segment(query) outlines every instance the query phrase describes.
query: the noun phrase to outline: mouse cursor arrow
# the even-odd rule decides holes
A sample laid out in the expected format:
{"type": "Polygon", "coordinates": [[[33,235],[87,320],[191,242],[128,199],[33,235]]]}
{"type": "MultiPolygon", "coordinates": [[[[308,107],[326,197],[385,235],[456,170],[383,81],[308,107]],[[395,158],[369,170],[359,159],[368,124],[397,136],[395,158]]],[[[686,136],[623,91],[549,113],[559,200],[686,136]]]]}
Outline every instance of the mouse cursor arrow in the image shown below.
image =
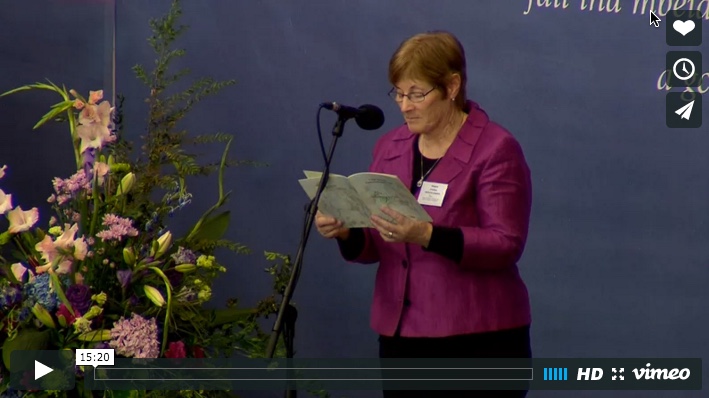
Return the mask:
{"type": "Polygon", "coordinates": [[[656,15],[654,11],[651,10],[650,17],[650,25],[654,26],[655,27],[659,27],[659,23],[661,22],[661,19],[656,15]]]}

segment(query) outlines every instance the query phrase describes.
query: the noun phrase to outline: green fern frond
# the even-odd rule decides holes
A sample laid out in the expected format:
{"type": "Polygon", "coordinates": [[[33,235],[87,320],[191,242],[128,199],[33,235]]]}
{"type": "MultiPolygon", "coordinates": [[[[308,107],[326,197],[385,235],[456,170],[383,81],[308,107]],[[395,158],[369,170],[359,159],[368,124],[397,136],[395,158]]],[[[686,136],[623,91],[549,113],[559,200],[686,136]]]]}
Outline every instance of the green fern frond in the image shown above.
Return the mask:
{"type": "Polygon", "coordinates": [[[143,66],[139,65],[135,65],[132,69],[137,78],[145,85],[149,85],[149,78],[143,66]]]}
{"type": "Polygon", "coordinates": [[[219,239],[221,240],[206,241],[208,240],[201,241],[197,243],[197,247],[201,250],[209,253],[213,252],[216,248],[223,248],[231,251],[237,254],[243,255],[251,253],[250,249],[246,246],[240,243],[235,242],[225,239],[219,239]]]}
{"type": "Polygon", "coordinates": [[[211,134],[198,135],[192,139],[192,143],[197,144],[220,143],[225,143],[232,139],[233,139],[233,135],[220,132],[215,133],[211,134]]]}
{"type": "Polygon", "coordinates": [[[172,175],[165,175],[159,177],[156,182],[157,186],[167,190],[168,189],[172,189],[175,185],[175,184],[179,182],[177,177],[172,175]]]}

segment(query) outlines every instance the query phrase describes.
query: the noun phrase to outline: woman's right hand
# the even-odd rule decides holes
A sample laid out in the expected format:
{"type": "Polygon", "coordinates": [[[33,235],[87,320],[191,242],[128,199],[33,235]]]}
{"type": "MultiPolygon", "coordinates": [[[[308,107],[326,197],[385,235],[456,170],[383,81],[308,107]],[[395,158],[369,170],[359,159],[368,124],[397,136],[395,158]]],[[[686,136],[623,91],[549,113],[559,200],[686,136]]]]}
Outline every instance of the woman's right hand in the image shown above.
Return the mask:
{"type": "Polygon", "coordinates": [[[316,227],[319,233],[324,237],[330,239],[334,238],[338,238],[344,240],[348,238],[349,234],[349,228],[344,227],[342,221],[338,220],[331,216],[327,216],[318,211],[316,215],[315,222],[316,227]]]}

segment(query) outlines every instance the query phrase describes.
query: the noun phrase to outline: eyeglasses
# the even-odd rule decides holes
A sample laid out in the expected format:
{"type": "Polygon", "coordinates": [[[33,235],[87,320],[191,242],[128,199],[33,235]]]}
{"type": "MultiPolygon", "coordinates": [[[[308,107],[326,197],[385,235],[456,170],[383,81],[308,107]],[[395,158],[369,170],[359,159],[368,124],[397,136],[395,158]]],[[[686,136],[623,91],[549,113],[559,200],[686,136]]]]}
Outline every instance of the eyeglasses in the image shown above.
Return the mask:
{"type": "Polygon", "coordinates": [[[402,102],[404,97],[408,98],[410,102],[418,103],[424,101],[425,97],[435,89],[435,87],[424,93],[420,92],[414,92],[407,94],[397,91],[396,88],[392,88],[388,94],[388,95],[398,103],[402,102]]]}

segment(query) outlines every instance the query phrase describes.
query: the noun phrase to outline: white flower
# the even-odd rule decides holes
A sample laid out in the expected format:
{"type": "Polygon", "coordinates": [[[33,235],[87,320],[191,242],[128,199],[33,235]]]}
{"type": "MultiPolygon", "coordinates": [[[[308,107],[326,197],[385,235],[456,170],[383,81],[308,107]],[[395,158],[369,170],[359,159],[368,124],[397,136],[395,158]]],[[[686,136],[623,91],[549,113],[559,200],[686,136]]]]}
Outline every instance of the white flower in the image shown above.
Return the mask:
{"type": "Polygon", "coordinates": [[[111,134],[110,125],[111,127],[111,116],[113,109],[107,101],[103,101],[100,105],[86,105],[79,115],[79,126],[77,126],[77,136],[81,139],[80,152],[82,153],[89,148],[95,148],[100,149],[105,143],[112,142],[114,138],[111,134]]]}
{"type": "Polygon", "coordinates": [[[67,250],[73,248],[73,257],[78,260],[83,260],[86,256],[88,247],[83,237],[78,239],[75,237],[78,230],[78,224],[73,224],[70,228],[69,224],[65,224],[65,229],[62,235],[55,240],[54,245],[57,249],[67,250]]]}
{"type": "MultiPolygon", "coordinates": [[[[19,263],[15,263],[11,265],[11,270],[13,274],[18,281],[22,282],[25,274],[26,274],[28,270],[23,264],[19,263]]],[[[30,276],[32,276],[31,273],[30,271],[30,276]]]]}
{"type": "Polygon", "coordinates": [[[89,99],[88,100],[89,104],[97,104],[102,98],[103,100],[103,90],[99,90],[97,91],[90,91],[89,99]]]}
{"type": "Polygon", "coordinates": [[[12,195],[10,194],[5,194],[0,188],[0,215],[4,214],[11,209],[12,209],[12,195]]]}
{"type": "Polygon", "coordinates": [[[65,224],[65,228],[61,236],[58,237],[54,243],[57,248],[66,249],[72,246],[75,240],[75,236],[78,231],[78,224],[74,224],[70,226],[69,224],[65,224]]]}
{"type": "Polygon", "coordinates": [[[94,168],[93,170],[98,182],[99,186],[102,186],[104,182],[105,176],[109,173],[110,169],[109,165],[105,163],[101,162],[97,162],[94,164],[94,168]]]}
{"type": "Polygon", "coordinates": [[[16,233],[23,232],[28,230],[38,221],[39,217],[39,213],[36,207],[26,211],[23,211],[20,206],[19,206],[14,209],[8,212],[6,216],[10,223],[10,226],[8,230],[11,233],[16,233]]]}
{"type": "Polygon", "coordinates": [[[78,224],[71,225],[65,223],[65,228],[62,234],[54,242],[49,235],[45,235],[44,239],[35,245],[35,250],[39,251],[46,264],[36,268],[37,273],[49,272],[59,256],[56,273],[61,274],[65,274],[71,272],[71,268],[73,264],[71,257],[65,257],[65,253],[70,251],[74,259],[83,260],[87,253],[87,245],[83,237],[77,240],[75,236],[78,231],[78,224]]]}
{"type": "Polygon", "coordinates": [[[4,165],[0,168],[0,179],[4,177],[5,173],[5,171],[7,167],[8,166],[4,165]]]}

